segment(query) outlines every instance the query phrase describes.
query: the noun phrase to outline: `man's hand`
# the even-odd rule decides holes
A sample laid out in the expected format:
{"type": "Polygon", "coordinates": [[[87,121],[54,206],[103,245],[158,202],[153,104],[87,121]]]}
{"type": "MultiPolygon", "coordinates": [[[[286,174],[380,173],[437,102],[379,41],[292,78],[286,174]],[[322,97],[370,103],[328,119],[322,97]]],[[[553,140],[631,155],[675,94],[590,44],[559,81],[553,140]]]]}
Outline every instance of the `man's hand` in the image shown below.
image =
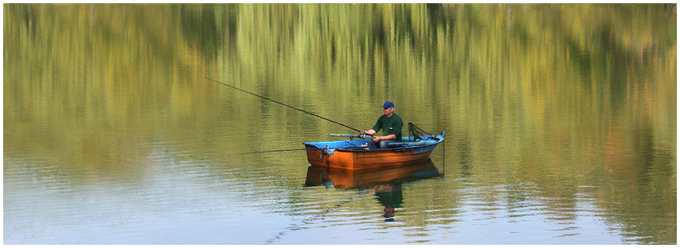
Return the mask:
{"type": "Polygon", "coordinates": [[[376,133],[375,131],[371,129],[371,130],[360,131],[359,133],[362,135],[366,134],[367,135],[372,135],[376,133]]]}

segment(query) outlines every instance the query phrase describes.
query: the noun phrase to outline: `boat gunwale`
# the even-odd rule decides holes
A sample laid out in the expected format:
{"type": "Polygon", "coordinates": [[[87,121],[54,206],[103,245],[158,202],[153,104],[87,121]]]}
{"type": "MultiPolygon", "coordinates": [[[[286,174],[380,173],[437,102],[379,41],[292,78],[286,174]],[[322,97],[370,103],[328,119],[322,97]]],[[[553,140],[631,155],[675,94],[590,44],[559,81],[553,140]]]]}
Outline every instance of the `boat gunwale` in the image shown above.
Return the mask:
{"type": "MultiPolygon", "coordinates": [[[[302,143],[308,148],[312,147],[319,150],[326,149],[344,152],[369,152],[392,151],[403,151],[421,148],[431,146],[435,146],[443,142],[445,138],[443,135],[437,134],[439,135],[425,136],[418,136],[421,137],[426,137],[429,139],[436,139],[435,143],[420,145],[409,145],[396,147],[392,148],[364,149],[361,147],[356,146],[338,147],[333,148],[329,147],[319,147],[313,143],[328,143],[328,144],[344,142],[351,142],[362,141],[360,140],[329,141],[307,142],[302,143]]],[[[415,137],[413,136],[407,136],[410,137],[415,137]]],[[[365,138],[361,140],[366,140],[365,138]]]]}

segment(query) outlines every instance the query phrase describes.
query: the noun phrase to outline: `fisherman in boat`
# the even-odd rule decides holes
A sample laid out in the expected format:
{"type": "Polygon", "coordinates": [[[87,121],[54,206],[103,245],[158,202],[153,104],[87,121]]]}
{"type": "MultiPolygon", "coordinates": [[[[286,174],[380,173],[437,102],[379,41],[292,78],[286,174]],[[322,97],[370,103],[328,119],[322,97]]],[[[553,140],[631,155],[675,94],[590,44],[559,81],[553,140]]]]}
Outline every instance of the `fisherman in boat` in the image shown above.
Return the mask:
{"type": "Polygon", "coordinates": [[[395,142],[400,142],[402,137],[402,130],[403,122],[401,118],[398,114],[394,113],[395,107],[392,102],[386,101],[383,105],[383,115],[377,121],[373,128],[369,130],[360,131],[360,135],[361,134],[375,135],[378,131],[382,130],[383,136],[375,136],[371,139],[368,140],[368,146],[370,150],[377,149],[379,146],[382,150],[388,148],[388,144],[395,142]]]}

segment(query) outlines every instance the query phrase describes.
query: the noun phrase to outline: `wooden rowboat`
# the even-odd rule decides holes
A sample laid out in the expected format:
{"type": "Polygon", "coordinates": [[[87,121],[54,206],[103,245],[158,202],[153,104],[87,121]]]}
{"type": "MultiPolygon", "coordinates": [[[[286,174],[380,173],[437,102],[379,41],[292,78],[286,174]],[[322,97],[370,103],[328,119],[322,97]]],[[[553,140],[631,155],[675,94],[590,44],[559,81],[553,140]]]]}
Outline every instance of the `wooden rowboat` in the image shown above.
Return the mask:
{"type": "MultiPolygon", "coordinates": [[[[392,143],[388,149],[382,149],[368,150],[366,147],[368,143],[367,139],[336,141],[306,142],[302,144],[306,146],[307,157],[310,164],[332,168],[353,170],[383,169],[388,167],[404,165],[425,160],[427,159],[438,144],[444,141],[444,131],[439,134],[424,136],[407,136],[402,138],[402,142],[392,143]]],[[[357,135],[328,135],[332,136],[353,137],[357,135]]]]}

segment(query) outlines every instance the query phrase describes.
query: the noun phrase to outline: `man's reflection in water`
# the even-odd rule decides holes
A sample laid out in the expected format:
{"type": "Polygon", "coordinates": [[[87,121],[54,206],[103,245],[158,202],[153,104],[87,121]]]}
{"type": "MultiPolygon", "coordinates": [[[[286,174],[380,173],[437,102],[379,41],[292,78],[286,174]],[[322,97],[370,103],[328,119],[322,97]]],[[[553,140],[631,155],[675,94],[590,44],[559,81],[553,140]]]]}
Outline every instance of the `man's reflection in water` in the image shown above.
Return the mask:
{"type": "Polygon", "coordinates": [[[312,186],[325,185],[327,189],[332,188],[348,188],[357,189],[359,194],[372,194],[384,208],[383,216],[387,222],[395,221],[395,212],[402,208],[403,199],[402,188],[402,184],[420,180],[435,177],[440,175],[431,158],[424,161],[405,166],[376,171],[359,171],[339,169],[335,169],[325,166],[309,166],[305,182],[305,186],[312,186]]]}
{"type": "Polygon", "coordinates": [[[385,212],[383,216],[384,217],[386,222],[390,222],[394,221],[394,208],[390,206],[385,206],[384,212],[385,212]]]}
{"type": "Polygon", "coordinates": [[[401,208],[401,204],[403,203],[402,188],[402,184],[388,184],[386,185],[377,185],[372,188],[378,201],[381,205],[385,206],[383,216],[386,222],[390,222],[394,221],[395,213],[395,208],[401,208]]]}

